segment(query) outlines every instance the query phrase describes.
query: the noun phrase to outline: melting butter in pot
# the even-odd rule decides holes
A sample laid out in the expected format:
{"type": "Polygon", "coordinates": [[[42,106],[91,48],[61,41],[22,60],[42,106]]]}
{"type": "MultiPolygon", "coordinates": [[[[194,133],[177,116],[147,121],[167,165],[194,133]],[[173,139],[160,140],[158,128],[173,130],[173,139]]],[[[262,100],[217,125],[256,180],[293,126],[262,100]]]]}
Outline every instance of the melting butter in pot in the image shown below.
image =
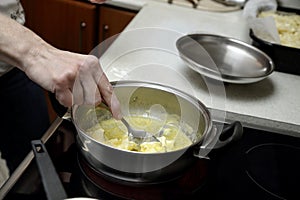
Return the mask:
{"type": "Polygon", "coordinates": [[[100,142],[120,149],[132,151],[136,151],[148,153],[165,152],[173,151],[184,148],[190,146],[192,142],[189,136],[192,136],[193,132],[192,128],[186,124],[182,122],[180,124],[180,119],[178,115],[168,115],[166,120],[164,122],[157,119],[152,118],[143,116],[131,116],[126,118],[131,125],[135,128],[144,130],[155,135],[163,128],[163,134],[158,138],[160,142],[144,142],[139,146],[133,141],[129,140],[127,130],[124,124],[120,121],[110,117],[110,118],[101,120],[95,125],[86,131],[91,137],[100,142]]]}

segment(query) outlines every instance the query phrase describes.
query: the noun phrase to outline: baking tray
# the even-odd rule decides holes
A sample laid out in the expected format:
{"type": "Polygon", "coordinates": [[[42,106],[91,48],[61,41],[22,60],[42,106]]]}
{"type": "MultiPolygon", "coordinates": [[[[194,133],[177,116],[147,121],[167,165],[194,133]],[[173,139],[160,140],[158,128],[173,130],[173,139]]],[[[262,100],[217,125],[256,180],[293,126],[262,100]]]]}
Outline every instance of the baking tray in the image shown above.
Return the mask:
{"type": "MultiPolygon", "coordinates": [[[[274,63],[274,70],[277,71],[296,75],[300,75],[300,49],[296,48],[289,47],[278,44],[271,43],[259,38],[259,37],[255,36],[252,30],[250,30],[250,36],[252,40],[252,45],[258,48],[270,56],[274,63]]],[[[296,13],[296,14],[300,15],[300,10],[297,9],[280,7],[276,10],[280,11],[292,13],[296,13]]]]}

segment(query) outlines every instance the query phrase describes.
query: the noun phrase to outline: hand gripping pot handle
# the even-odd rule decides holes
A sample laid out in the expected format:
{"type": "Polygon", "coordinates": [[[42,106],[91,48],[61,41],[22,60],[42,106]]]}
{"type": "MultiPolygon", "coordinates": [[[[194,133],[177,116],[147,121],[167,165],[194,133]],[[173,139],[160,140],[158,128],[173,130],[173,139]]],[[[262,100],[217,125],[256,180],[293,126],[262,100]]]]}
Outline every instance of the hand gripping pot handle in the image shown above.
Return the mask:
{"type": "Polygon", "coordinates": [[[194,156],[201,158],[209,159],[210,158],[206,156],[212,149],[216,149],[221,148],[241,138],[243,133],[243,129],[242,124],[238,121],[236,121],[230,124],[226,125],[225,125],[219,136],[217,136],[218,129],[216,125],[214,125],[211,132],[204,140],[198,151],[194,153],[194,156]]]}

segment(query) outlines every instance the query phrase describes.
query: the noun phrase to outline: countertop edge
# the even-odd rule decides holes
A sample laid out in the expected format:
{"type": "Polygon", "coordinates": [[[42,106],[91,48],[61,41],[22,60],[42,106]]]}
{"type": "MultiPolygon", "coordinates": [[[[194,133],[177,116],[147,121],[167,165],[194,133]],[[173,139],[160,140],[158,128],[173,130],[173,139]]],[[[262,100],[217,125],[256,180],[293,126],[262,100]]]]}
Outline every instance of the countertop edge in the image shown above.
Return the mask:
{"type": "Polygon", "coordinates": [[[240,114],[238,113],[226,112],[226,121],[229,122],[236,121],[240,121],[244,127],[245,127],[262,130],[271,132],[290,136],[295,137],[300,137],[300,129],[299,125],[292,124],[273,120],[267,119],[251,116],[240,114]]]}

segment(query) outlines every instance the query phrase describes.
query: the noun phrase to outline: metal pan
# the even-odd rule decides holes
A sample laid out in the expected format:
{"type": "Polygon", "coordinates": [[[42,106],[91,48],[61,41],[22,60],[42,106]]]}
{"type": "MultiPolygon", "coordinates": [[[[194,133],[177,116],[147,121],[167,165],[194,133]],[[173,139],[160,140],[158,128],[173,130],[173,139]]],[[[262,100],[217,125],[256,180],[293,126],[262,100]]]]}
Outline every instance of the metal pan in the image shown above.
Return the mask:
{"type": "Polygon", "coordinates": [[[188,124],[194,131],[190,134],[192,145],[174,151],[151,153],[135,152],[116,148],[96,140],[89,135],[86,130],[93,126],[101,120],[103,115],[97,115],[97,113],[90,112],[91,107],[86,105],[74,105],[72,108],[72,119],[78,133],[77,140],[80,152],[87,161],[96,169],[102,169],[106,166],[118,172],[127,174],[135,178],[130,181],[151,182],[159,180],[162,182],[180,174],[186,170],[195,160],[206,157],[208,152],[212,149],[219,148],[228,144],[242,133],[242,128],[240,123],[235,123],[231,126],[240,128],[234,128],[233,134],[226,140],[220,141],[212,122],[208,109],[196,98],[184,92],[174,88],[154,83],[131,81],[120,81],[118,82],[113,82],[114,91],[120,102],[123,114],[128,113],[128,115],[136,115],[140,116],[154,106],[159,105],[169,114],[175,114],[180,116],[180,122],[188,124]],[[145,180],[145,176],[149,177],[145,180]]]}
{"type": "MultiPolygon", "coordinates": [[[[147,153],[123,150],[103,143],[91,137],[86,131],[107,116],[108,111],[104,113],[90,112],[96,107],[92,105],[73,105],[70,118],[74,124],[77,130],[76,141],[81,156],[98,172],[116,180],[122,180],[129,184],[133,184],[144,185],[169,181],[181,175],[198,159],[207,158],[207,154],[213,149],[217,149],[223,147],[240,138],[242,134],[243,130],[241,123],[237,122],[231,124],[223,129],[221,134],[217,134],[217,128],[213,125],[209,110],[196,98],[180,90],[167,86],[155,83],[132,81],[119,81],[111,83],[118,98],[124,115],[142,115],[151,108],[160,105],[169,114],[177,114],[180,118],[180,122],[184,122],[190,125],[194,131],[191,136],[193,144],[175,151],[152,153],[147,153]]],[[[58,105],[53,107],[58,108],[66,109],[58,105]]],[[[58,104],[57,100],[51,103],[58,104]]]]}
{"type": "Polygon", "coordinates": [[[248,0],[213,0],[219,3],[221,3],[227,6],[238,6],[243,7],[247,1],[248,0]]]}
{"type": "MultiPolygon", "coordinates": [[[[270,42],[260,38],[259,36],[255,35],[251,28],[249,34],[252,40],[252,45],[256,47],[264,52],[269,56],[270,56],[274,63],[275,67],[274,71],[277,71],[296,75],[300,75],[299,62],[300,64],[300,49],[270,42]]],[[[282,12],[286,14],[296,14],[300,15],[300,9],[278,7],[277,10],[278,12],[282,12]]]]}
{"type": "Polygon", "coordinates": [[[217,35],[207,34],[189,34],[178,39],[176,43],[177,48],[181,57],[191,69],[201,74],[210,78],[230,83],[243,84],[256,82],[262,80],[271,74],[274,69],[274,64],[270,57],[258,49],[244,42],[231,38],[217,35]]]}

